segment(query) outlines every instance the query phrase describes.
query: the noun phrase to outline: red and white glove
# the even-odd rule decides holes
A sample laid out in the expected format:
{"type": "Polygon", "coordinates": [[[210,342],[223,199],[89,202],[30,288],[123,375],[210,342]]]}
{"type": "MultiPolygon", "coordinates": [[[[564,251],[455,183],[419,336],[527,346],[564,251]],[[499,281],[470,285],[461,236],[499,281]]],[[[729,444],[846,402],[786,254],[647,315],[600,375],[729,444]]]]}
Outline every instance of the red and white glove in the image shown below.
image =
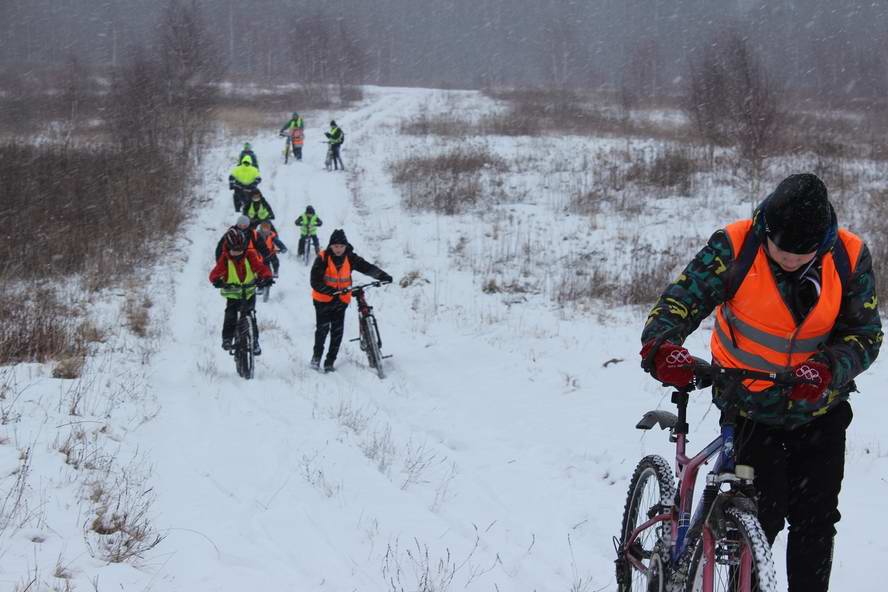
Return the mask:
{"type": "MultiPolygon", "coordinates": [[[[653,357],[653,365],[649,370],[654,377],[663,383],[681,388],[691,384],[694,378],[692,357],[686,348],[665,341],[659,347],[653,357]]],[[[640,353],[643,360],[647,359],[654,345],[653,340],[645,343],[640,353]]]]}
{"type": "Polygon", "coordinates": [[[832,378],[831,370],[827,365],[816,361],[809,360],[795,366],[793,370],[795,377],[807,380],[814,381],[811,383],[797,384],[792,387],[789,396],[793,401],[805,401],[811,403],[815,403],[823,394],[828,388],[832,378]]]}

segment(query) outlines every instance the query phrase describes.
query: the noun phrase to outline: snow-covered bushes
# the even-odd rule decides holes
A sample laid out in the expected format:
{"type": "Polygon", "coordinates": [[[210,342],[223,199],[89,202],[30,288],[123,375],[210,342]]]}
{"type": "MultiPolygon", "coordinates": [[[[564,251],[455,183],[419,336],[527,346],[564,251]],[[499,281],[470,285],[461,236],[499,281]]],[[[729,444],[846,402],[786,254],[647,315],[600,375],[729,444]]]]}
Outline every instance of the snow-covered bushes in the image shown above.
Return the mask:
{"type": "Polygon", "coordinates": [[[444,153],[425,155],[414,155],[395,162],[391,166],[393,180],[402,190],[404,204],[408,209],[433,211],[449,215],[462,212],[478,203],[481,199],[495,191],[496,181],[484,173],[502,173],[506,168],[506,162],[483,144],[456,147],[444,153]]]}

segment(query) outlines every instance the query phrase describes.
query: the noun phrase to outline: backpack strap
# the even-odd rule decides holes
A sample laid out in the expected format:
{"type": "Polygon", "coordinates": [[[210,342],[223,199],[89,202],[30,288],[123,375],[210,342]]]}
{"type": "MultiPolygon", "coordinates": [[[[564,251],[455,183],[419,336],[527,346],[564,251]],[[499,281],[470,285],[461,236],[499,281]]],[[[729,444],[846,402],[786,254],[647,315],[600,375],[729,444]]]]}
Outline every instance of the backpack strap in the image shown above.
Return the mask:
{"type": "Polygon", "coordinates": [[[730,267],[726,275],[725,282],[725,301],[731,300],[739,289],[751,267],[754,261],[761,243],[756,233],[751,227],[745,238],[739,253],[735,258],[730,267]]]}
{"type": "Polygon", "coordinates": [[[849,255],[847,249],[840,235],[836,240],[832,249],[833,258],[836,269],[843,287],[847,285],[851,275],[851,265],[849,255]]]}

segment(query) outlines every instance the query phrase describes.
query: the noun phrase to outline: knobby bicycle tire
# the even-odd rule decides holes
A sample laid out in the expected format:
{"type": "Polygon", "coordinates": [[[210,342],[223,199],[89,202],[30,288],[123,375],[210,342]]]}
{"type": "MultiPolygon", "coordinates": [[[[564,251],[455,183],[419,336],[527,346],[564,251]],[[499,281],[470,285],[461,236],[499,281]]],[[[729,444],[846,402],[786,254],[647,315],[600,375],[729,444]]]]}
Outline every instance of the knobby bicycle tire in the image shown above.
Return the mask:
{"type": "MultiPolygon", "coordinates": [[[[672,468],[666,459],[658,455],[650,455],[643,458],[638,464],[630,480],[621,527],[619,545],[621,549],[635,528],[649,519],[649,512],[659,504],[664,511],[671,506],[675,493],[672,468]]],[[[634,568],[622,555],[616,563],[616,576],[619,592],[662,592],[665,588],[667,575],[662,567],[657,551],[666,553],[667,549],[660,549],[660,540],[659,531],[662,525],[668,528],[670,524],[661,522],[642,533],[636,541],[640,545],[634,548],[645,557],[650,572],[648,576],[634,568]]]]}
{"type": "Polygon", "coordinates": [[[375,362],[375,366],[378,377],[381,379],[385,378],[382,355],[380,349],[380,342],[378,329],[375,318],[372,315],[367,318],[367,323],[369,342],[368,359],[371,355],[375,362]]]}
{"type": "Polygon", "coordinates": [[[252,379],[254,375],[254,365],[253,342],[252,323],[249,315],[242,315],[238,323],[238,329],[235,360],[238,374],[245,379],[252,379]]]}
{"type": "MultiPolygon", "coordinates": [[[[769,544],[757,517],[752,513],[735,508],[728,508],[725,513],[725,535],[716,541],[716,546],[729,551],[714,564],[713,592],[733,592],[741,590],[738,568],[731,564],[740,560],[740,554],[745,547],[751,553],[751,581],[750,592],[777,592],[777,578],[769,544]]],[[[688,575],[685,592],[700,592],[702,588],[704,564],[702,535],[691,556],[687,571],[688,575]]]]}

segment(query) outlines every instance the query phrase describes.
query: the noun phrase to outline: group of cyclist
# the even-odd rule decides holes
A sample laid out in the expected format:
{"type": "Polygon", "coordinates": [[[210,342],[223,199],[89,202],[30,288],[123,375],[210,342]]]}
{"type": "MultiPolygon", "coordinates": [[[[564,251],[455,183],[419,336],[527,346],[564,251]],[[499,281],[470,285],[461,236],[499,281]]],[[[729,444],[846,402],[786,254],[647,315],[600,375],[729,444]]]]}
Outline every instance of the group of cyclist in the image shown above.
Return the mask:
{"type": "MultiPolygon", "coordinates": [[[[844,474],[845,435],[852,418],[850,394],[857,391],[854,378],[868,368],[877,356],[883,338],[870,253],[862,239],[839,225],[824,183],[812,173],[787,176],[763,201],[750,219],[735,222],[716,232],[674,283],[668,286],[648,316],[642,335],[642,367],[664,384],[683,387],[694,380],[692,357],[682,342],[715,310],[710,352],[716,366],[775,372],[789,370],[806,381],[786,389],[765,381],[746,381],[727,397],[718,380],[713,387],[713,400],[723,412],[729,404],[739,408],[736,460],[754,467],[759,519],[771,544],[788,520],[787,568],[790,592],[823,592],[828,591],[836,524],[839,520],[838,499],[844,474]]],[[[332,372],[341,342],[353,270],[388,283],[392,276],[357,255],[342,229],[332,231],[327,248],[321,251],[316,229],[323,224],[311,206],[295,221],[300,228],[299,252],[314,247],[317,256],[309,274],[317,320],[311,366],[319,369],[328,333],[331,337],[323,369],[332,372]]],[[[261,225],[275,216],[259,190],[258,160],[247,144],[232,175],[235,207],[244,214],[221,240],[210,281],[217,285],[249,281],[256,275],[265,283],[273,281],[278,265],[269,255],[273,246],[285,253],[282,242],[264,233],[261,225]],[[259,220],[259,234],[249,234],[259,220]]],[[[342,133],[333,120],[328,135],[337,162],[342,133]]],[[[228,305],[223,330],[223,347],[229,347],[234,326],[228,305]]],[[[303,121],[296,112],[283,129],[302,129],[303,121]]],[[[301,146],[294,144],[294,153],[301,159],[301,146]]]]}
{"type": "MultiPolygon", "coordinates": [[[[279,129],[279,135],[287,138],[287,149],[291,151],[297,161],[301,161],[305,138],[304,133],[304,118],[297,112],[293,112],[291,118],[279,129]]],[[[344,170],[340,152],[345,137],[344,133],[335,120],[330,120],[330,128],[325,134],[330,150],[330,160],[334,170],[344,170]]]]}
{"type": "MultiPolygon", "coordinates": [[[[259,189],[261,181],[257,157],[250,144],[245,142],[237,163],[229,177],[229,189],[233,191],[235,211],[241,214],[218,242],[215,251],[215,262],[208,279],[227,301],[222,331],[222,348],[227,351],[231,350],[242,299],[247,298],[247,311],[254,311],[257,289],[268,289],[278,276],[280,265],[278,253],[287,253],[287,248],[280,239],[272,221],[275,217],[273,209],[259,189]],[[255,284],[243,292],[239,287],[246,284],[255,284]]],[[[311,248],[317,255],[310,271],[311,293],[316,315],[316,328],[310,366],[320,370],[326,339],[331,336],[323,366],[324,372],[333,372],[344,332],[344,316],[351,299],[352,271],[357,271],[383,282],[392,282],[390,275],[357,255],[342,229],[336,229],[332,232],[326,249],[320,249],[318,229],[323,223],[312,205],[308,205],[295,222],[300,231],[298,250],[300,257],[311,248]]],[[[303,118],[296,111],[280,132],[287,130],[296,160],[302,159],[303,118]]],[[[326,133],[332,149],[337,170],[341,166],[339,150],[345,134],[332,120],[331,129],[326,133]]],[[[258,326],[253,314],[253,354],[261,355],[258,326]]]]}

